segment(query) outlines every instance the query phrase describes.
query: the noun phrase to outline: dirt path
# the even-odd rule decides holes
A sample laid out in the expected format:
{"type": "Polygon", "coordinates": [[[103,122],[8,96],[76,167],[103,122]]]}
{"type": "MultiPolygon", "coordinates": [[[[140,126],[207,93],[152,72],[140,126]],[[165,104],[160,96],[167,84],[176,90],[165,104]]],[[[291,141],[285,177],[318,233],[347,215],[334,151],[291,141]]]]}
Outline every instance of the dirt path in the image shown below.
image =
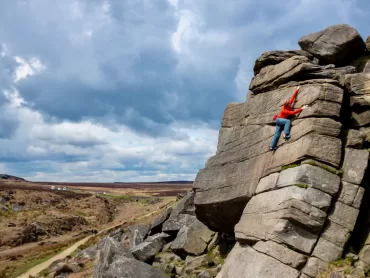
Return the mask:
{"type": "MultiPolygon", "coordinates": [[[[49,259],[41,264],[37,265],[30,269],[25,273],[17,277],[18,278],[29,278],[30,275],[33,276],[37,275],[39,273],[50,266],[54,261],[58,260],[63,259],[70,255],[80,246],[87,242],[91,237],[101,234],[111,229],[117,228],[122,225],[121,224],[118,224],[111,226],[102,230],[95,235],[91,235],[77,242],[65,250],[49,259]]],[[[142,216],[138,217],[133,217],[129,220],[133,221],[133,220],[137,221],[155,214],[161,210],[167,207],[172,202],[169,202],[165,205],[159,206],[158,208],[151,212],[142,216]]]]}

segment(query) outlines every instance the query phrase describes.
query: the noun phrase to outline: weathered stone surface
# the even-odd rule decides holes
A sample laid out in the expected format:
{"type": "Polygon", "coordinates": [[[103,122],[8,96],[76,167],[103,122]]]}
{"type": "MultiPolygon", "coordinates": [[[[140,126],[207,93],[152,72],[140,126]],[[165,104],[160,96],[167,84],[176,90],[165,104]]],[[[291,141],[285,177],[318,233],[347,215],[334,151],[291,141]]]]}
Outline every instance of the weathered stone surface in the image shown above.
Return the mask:
{"type": "Polygon", "coordinates": [[[330,195],[311,187],[309,187],[306,191],[304,195],[302,200],[320,209],[325,212],[330,208],[331,202],[332,199],[330,195]]]}
{"type": "Polygon", "coordinates": [[[360,209],[362,202],[365,190],[363,187],[359,187],[359,188],[356,195],[354,200],[352,204],[352,207],[359,209],[360,209]]]}
{"type": "Polygon", "coordinates": [[[96,267],[100,264],[97,263],[94,269],[93,278],[118,278],[116,277],[125,278],[141,278],[145,277],[152,278],[170,278],[160,270],[153,267],[148,264],[139,261],[135,259],[127,258],[122,256],[113,260],[111,264],[104,271],[96,267]]]}
{"type": "Polygon", "coordinates": [[[334,261],[338,259],[342,256],[343,250],[343,248],[339,247],[332,243],[322,238],[320,238],[314,250],[312,255],[320,259],[325,262],[329,262],[334,261]]]}
{"type": "Polygon", "coordinates": [[[369,35],[365,42],[366,47],[370,52],[370,37],[369,35]]]}
{"type": "Polygon", "coordinates": [[[366,150],[361,150],[346,148],[345,153],[343,164],[343,175],[342,179],[347,182],[359,185],[362,181],[366,171],[369,157],[369,152],[366,150]]]}
{"type": "Polygon", "coordinates": [[[254,67],[254,74],[257,75],[260,71],[263,68],[270,65],[275,65],[288,59],[294,56],[306,56],[309,60],[313,60],[313,55],[305,51],[301,50],[292,50],[290,51],[269,51],[262,54],[256,61],[254,67]]]}
{"type": "Polygon", "coordinates": [[[340,192],[340,196],[339,196],[338,200],[345,204],[352,206],[360,186],[346,182],[343,181],[342,184],[340,192]]]}
{"type": "Polygon", "coordinates": [[[172,232],[176,232],[180,230],[183,226],[190,226],[196,219],[196,217],[191,215],[185,214],[178,214],[177,216],[171,217],[165,222],[164,222],[162,230],[163,232],[167,232],[171,233],[172,232]]]}
{"type": "Polygon", "coordinates": [[[172,211],[170,215],[170,218],[174,217],[180,214],[184,214],[195,215],[194,210],[195,210],[194,205],[194,199],[195,193],[192,189],[190,192],[189,191],[185,197],[184,197],[174,206],[172,211]]]}
{"type": "Polygon", "coordinates": [[[257,75],[252,78],[249,88],[255,94],[264,92],[278,88],[281,85],[289,81],[297,81],[307,79],[337,79],[344,78],[344,74],[349,74],[357,72],[354,66],[350,66],[343,68],[335,68],[334,65],[321,66],[313,64],[307,57],[301,56],[294,56],[276,65],[269,66],[262,69],[257,75]]]}
{"type": "Polygon", "coordinates": [[[338,65],[344,65],[355,59],[363,54],[366,47],[364,41],[356,30],[351,26],[344,24],[331,26],[319,32],[312,33],[299,39],[298,43],[302,49],[312,54],[320,59],[320,62],[338,65]]]}
{"type": "Polygon", "coordinates": [[[370,127],[363,127],[361,128],[360,129],[360,130],[362,133],[364,137],[365,142],[369,143],[370,141],[370,127]]]}
{"type": "Polygon", "coordinates": [[[241,219],[235,227],[235,236],[239,242],[251,242],[259,240],[272,240],[284,243],[292,247],[305,253],[310,253],[313,247],[326,218],[326,213],[305,202],[301,201],[304,197],[306,189],[292,186],[273,191],[262,193],[253,197],[249,202],[245,208],[241,219]]]}
{"type": "Polygon", "coordinates": [[[350,105],[353,109],[358,110],[360,110],[364,108],[370,107],[370,95],[356,95],[350,97],[350,105]]]}
{"type": "Polygon", "coordinates": [[[102,275],[110,269],[110,264],[118,258],[123,257],[134,258],[129,251],[123,248],[119,242],[110,237],[108,237],[99,241],[97,245],[98,252],[97,253],[97,261],[94,268],[94,277],[103,277],[102,275]]]}
{"type": "Polygon", "coordinates": [[[280,244],[276,243],[272,241],[262,242],[264,241],[258,241],[253,247],[257,252],[263,253],[272,257],[276,259],[285,264],[294,268],[301,268],[305,263],[307,259],[307,256],[303,255],[292,250],[280,244]]]}
{"type": "Polygon", "coordinates": [[[370,114],[369,110],[365,110],[367,111],[359,112],[352,112],[352,121],[353,125],[357,127],[361,127],[369,124],[370,122],[370,114]]]}
{"type": "Polygon", "coordinates": [[[352,129],[349,131],[347,136],[346,147],[350,147],[358,149],[361,149],[363,145],[364,141],[364,137],[361,131],[352,129]]]}
{"type": "Polygon", "coordinates": [[[358,73],[354,74],[349,74],[345,76],[345,85],[348,91],[355,95],[369,95],[370,93],[370,74],[366,73],[358,73]]]}
{"type": "MultiPolygon", "coordinates": [[[[225,110],[223,122],[223,127],[236,127],[240,125],[249,125],[268,124],[273,123],[273,115],[279,112],[285,99],[289,99],[298,84],[300,86],[300,91],[293,107],[297,108],[307,104],[311,105],[320,101],[327,102],[331,109],[322,111],[316,109],[312,106],[300,113],[299,117],[305,118],[318,116],[327,117],[338,117],[343,96],[343,89],[339,87],[341,84],[332,83],[332,80],[316,80],[315,82],[293,83],[278,89],[261,94],[256,95],[249,93],[248,99],[245,103],[235,104],[230,104],[225,110]]],[[[328,122],[328,119],[321,119],[320,121],[328,122]]],[[[254,137],[254,140],[259,140],[258,137],[254,137]]],[[[314,125],[320,125],[319,121],[314,125]]],[[[325,133],[325,129],[320,129],[325,133]]],[[[325,126],[331,126],[331,124],[325,126]]],[[[338,123],[340,128],[340,123],[338,123]]]]}
{"type": "Polygon", "coordinates": [[[146,262],[152,259],[155,255],[157,253],[161,250],[166,243],[166,242],[163,237],[159,236],[155,236],[155,237],[150,238],[150,240],[137,245],[131,249],[130,250],[130,251],[136,259],[137,259],[141,261],[146,262]]]}
{"type": "Polygon", "coordinates": [[[305,266],[302,270],[303,273],[311,277],[315,277],[321,272],[326,269],[327,265],[328,264],[319,259],[314,257],[310,257],[307,261],[306,265],[305,266]]]}
{"type": "Polygon", "coordinates": [[[194,270],[203,266],[207,266],[207,261],[208,263],[207,256],[208,255],[201,255],[203,256],[196,257],[186,261],[186,265],[185,269],[186,273],[190,273],[194,271],[194,270]]]}
{"type": "Polygon", "coordinates": [[[170,207],[162,214],[155,219],[151,225],[151,230],[150,234],[153,235],[161,232],[162,230],[163,223],[168,219],[172,211],[172,208],[170,207]]]}
{"type": "Polygon", "coordinates": [[[258,184],[256,190],[256,194],[258,194],[272,189],[276,187],[277,182],[279,175],[279,173],[274,173],[270,175],[261,179],[258,184]]]}
{"type": "Polygon", "coordinates": [[[337,246],[340,247],[344,248],[345,245],[348,241],[350,237],[350,232],[351,231],[346,228],[331,221],[328,221],[324,230],[321,236],[324,239],[331,242],[337,246]]]}
{"type": "Polygon", "coordinates": [[[150,230],[150,225],[148,224],[136,224],[138,225],[133,225],[128,227],[129,232],[130,248],[132,248],[142,243],[148,234],[150,230]]]}
{"type": "Polygon", "coordinates": [[[237,243],[233,249],[228,256],[226,262],[219,273],[215,278],[232,278],[241,277],[276,278],[298,278],[300,273],[296,270],[282,263],[277,260],[256,251],[252,248],[248,246],[242,246],[237,243]]]}
{"type": "Polygon", "coordinates": [[[365,245],[361,250],[359,254],[359,257],[360,261],[364,262],[366,265],[370,266],[370,245],[365,245]]]}
{"type": "Polygon", "coordinates": [[[331,221],[344,227],[350,230],[351,231],[353,231],[357,218],[359,211],[359,210],[349,206],[340,202],[336,202],[333,211],[330,213],[329,218],[331,221]]]}
{"type": "Polygon", "coordinates": [[[233,102],[228,104],[224,112],[224,113],[221,125],[223,127],[231,127],[239,125],[239,124],[243,119],[244,112],[243,109],[245,105],[245,103],[237,103],[233,102]]]}
{"type": "Polygon", "coordinates": [[[318,167],[313,166],[305,164],[300,166],[299,166],[285,170],[281,172],[278,179],[277,186],[281,188],[284,187],[299,184],[306,184],[314,188],[329,194],[333,195],[337,193],[340,187],[340,177],[325,170],[318,167]]]}
{"type": "MultiPolygon", "coordinates": [[[[223,165],[229,161],[220,161],[222,164],[215,166],[208,165],[206,168],[199,171],[195,180],[194,185],[196,192],[195,202],[197,218],[208,225],[212,229],[220,231],[234,226],[240,218],[241,213],[245,205],[250,198],[254,194],[260,178],[281,169],[281,166],[293,163],[306,157],[313,157],[333,165],[339,165],[341,157],[341,141],[336,138],[311,133],[298,140],[283,146],[273,153],[270,152],[238,163],[231,163],[223,165]]],[[[230,155],[224,157],[230,159],[230,155]]]]}
{"type": "Polygon", "coordinates": [[[183,256],[190,255],[194,255],[198,256],[204,253],[206,249],[209,242],[211,241],[212,237],[215,233],[207,228],[204,224],[197,220],[195,220],[189,227],[183,226],[178,233],[177,238],[172,242],[171,247],[174,253],[183,256]]]}

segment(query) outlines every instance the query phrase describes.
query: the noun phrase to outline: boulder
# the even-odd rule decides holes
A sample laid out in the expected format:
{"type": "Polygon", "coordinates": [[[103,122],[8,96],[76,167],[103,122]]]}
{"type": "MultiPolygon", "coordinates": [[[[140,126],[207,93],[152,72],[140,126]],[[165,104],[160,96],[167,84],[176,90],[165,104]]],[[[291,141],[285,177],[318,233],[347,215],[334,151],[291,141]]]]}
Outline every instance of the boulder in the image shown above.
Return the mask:
{"type": "Polygon", "coordinates": [[[176,239],[172,242],[171,247],[174,253],[184,257],[187,255],[193,255],[198,256],[202,254],[206,251],[208,243],[212,240],[212,238],[215,233],[207,228],[201,221],[195,220],[189,227],[183,226],[178,233],[176,239]]]}
{"type": "Polygon", "coordinates": [[[370,36],[368,36],[368,38],[366,40],[365,45],[366,43],[366,48],[367,48],[369,52],[370,50],[370,36]]]}
{"type": "Polygon", "coordinates": [[[131,249],[130,250],[134,257],[139,260],[144,262],[148,262],[152,259],[153,259],[157,252],[161,251],[161,250],[166,243],[166,242],[163,237],[159,236],[155,236],[147,239],[149,239],[149,240],[137,245],[131,249]]]}
{"type": "Polygon", "coordinates": [[[162,231],[168,233],[177,233],[181,228],[185,226],[190,226],[195,220],[196,222],[196,217],[191,215],[185,214],[179,214],[179,215],[172,217],[169,218],[163,225],[162,231]]]}
{"type": "MultiPolygon", "coordinates": [[[[98,242],[97,247],[98,251],[97,256],[97,260],[94,269],[94,278],[102,277],[100,278],[105,277],[104,273],[108,272],[111,268],[111,263],[115,261],[120,258],[125,258],[125,257],[129,258],[134,259],[133,255],[127,250],[123,248],[121,244],[117,241],[110,237],[106,237],[108,238],[104,238],[98,242]]],[[[135,277],[137,276],[132,276],[135,277]]]]}
{"type": "Polygon", "coordinates": [[[272,257],[289,266],[298,269],[296,268],[300,268],[306,263],[307,257],[308,256],[303,255],[292,250],[291,250],[283,245],[277,243],[272,241],[268,241],[264,242],[262,241],[258,241],[253,247],[256,251],[260,252],[272,257]]]}
{"type": "Polygon", "coordinates": [[[313,64],[307,57],[301,56],[294,56],[276,65],[269,66],[262,69],[256,76],[252,78],[249,88],[254,94],[257,94],[276,89],[280,86],[289,81],[298,81],[308,79],[332,79],[339,80],[344,79],[344,74],[352,74],[356,73],[356,68],[352,66],[349,66],[341,68],[335,68],[334,65],[321,66],[313,64]]]}
{"type": "Polygon", "coordinates": [[[92,278],[118,278],[116,277],[125,278],[144,278],[142,277],[151,278],[170,278],[165,273],[160,270],[153,267],[147,264],[134,259],[129,258],[122,256],[114,259],[104,270],[99,267],[99,262],[95,265],[93,274],[92,278]]]}
{"type": "Polygon", "coordinates": [[[153,235],[161,232],[162,230],[163,224],[169,217],[172,211],[172,208],[170,207],[162,214],[155,219],[151,225],[151,230],[150,234],[153,235]]]}
{"type": "Polygon", "coordinates": [[[260,240],[272,240],[283,243],[295,249],[308,254],[312,251],[327,216],[325,212],[304,201],[304,197],[306,193],[306,189],[295,186],[290,186],[278,190],[262,193],[253,197],[246,206],[240,221],[235,227],[235,237],[240,242],[249,243],[260,240]]]}
{"type": "Polygon", "coordinates": [[[343,175],[342,180],[351,183],[359,185],[361,184],[365,174],[367,168],[369,156],[369,150],[359,150],[350,148],[346,148],[344,157],[343,166],[343,175]]]}
{"type": "Polygon", "coordinates": [[[180,214],[184,214],[195,215],[194,210],[195,210],[194,205],[194,199],[195,193],[192,189],[190,192],[189,191],[185,197],[184,197],[174,206],[172,211],[169,217],[171,218],[175,217],[180,214]]]}
{"type": "Polygon", "coordinates": [[[81,271],[81,267],[76,263],[70,263],[68,264],[62,264],[59,268],[55,270],[55,276],[57,276],[63,274],[76,273],[81,271]]]}
{"type": "Polygon", "coordinates": [[[313,55],[305,51],[301,50],[293,50],[289,51],[269,51],[262,54],[255,62],[255,64],[253,69],[255,76],[259,73],[262,68],[272,65],[278,64],[294,56],[304,56],[311,60],[313,59],[313,55]]]}
{"type": "Polygon", "coordinates": [[[312,33],[299,39],[298,43],[302,49],[310,53],[319,58],[320,63],[335,64],[336,66],[345,65],[364,54],[366,47],[364,41],[356,30],[351,26],[344,24],[330,26],[319,32],[312,33]]]}
{"type": "Polygon", "coordinates": [[[149,234],[151,228],[149,224],[136,224],[138,225],[133,225],[128,227],[129,232],[130,248],[134,248],[135,246],[140,244],[144,241],[145,237],[149,234]]]}
{"type": "Polygon", "coordinates": [[[226,261],[216,278],[232,278],[241,277],[276,278],[298,278],[300,273],[296,270],[286,265],[271,257],[256,251],[252,248],[248,246],[242,246],[238,242],[228,256],[226,261]]]}

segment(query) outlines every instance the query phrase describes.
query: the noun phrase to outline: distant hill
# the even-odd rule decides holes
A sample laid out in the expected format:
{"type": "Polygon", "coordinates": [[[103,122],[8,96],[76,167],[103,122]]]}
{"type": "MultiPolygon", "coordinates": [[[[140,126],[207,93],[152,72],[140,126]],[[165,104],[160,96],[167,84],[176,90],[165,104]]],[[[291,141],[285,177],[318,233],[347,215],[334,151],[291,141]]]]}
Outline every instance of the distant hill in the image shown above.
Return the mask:
{"type": "Polygon", "coordinates": [[[18,177],[6,174],[0,174],[0,179],[14,180],[25,181],[25,179],[18,177]]]}
{"type": "MultiPolygon", "coordinates": [[[[135,183],[146,184],[193,184],[194,181],[161,181],[157,182],[130,182],[129,183],[133,184],[135,183]]],[[[129,182],[115,182],[113,183],[121,183],[119,184],[126,183],[127,183],[129,182]]]]}

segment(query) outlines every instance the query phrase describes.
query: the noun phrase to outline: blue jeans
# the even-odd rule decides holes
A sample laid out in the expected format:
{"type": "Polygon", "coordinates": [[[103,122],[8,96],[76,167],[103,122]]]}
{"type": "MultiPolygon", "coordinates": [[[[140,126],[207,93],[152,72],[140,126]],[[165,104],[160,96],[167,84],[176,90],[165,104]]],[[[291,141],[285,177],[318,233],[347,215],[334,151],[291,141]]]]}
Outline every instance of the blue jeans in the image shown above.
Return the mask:
{"type": "Polygon", "coordinates": [[[289,119],[277,118],[276,121],[276,129],[270,146],[272,147],[270,148],[276,148],[282,131],[284,130],[285,136],[288,138],[290,138],[290,130],[291,122],[289,119]]]}

